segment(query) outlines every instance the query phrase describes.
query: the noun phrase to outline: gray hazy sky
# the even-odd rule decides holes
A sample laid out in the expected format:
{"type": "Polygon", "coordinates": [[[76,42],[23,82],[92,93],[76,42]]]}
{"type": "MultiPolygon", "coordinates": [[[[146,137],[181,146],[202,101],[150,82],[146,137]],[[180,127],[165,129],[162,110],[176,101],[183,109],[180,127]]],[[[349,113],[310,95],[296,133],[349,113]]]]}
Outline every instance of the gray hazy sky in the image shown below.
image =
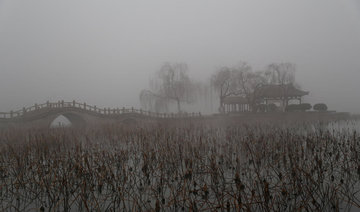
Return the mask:
{"type": "Polygon", "coordinates": [[[100,0],[63,0],[59,1],[39,0],[24,1],[8,0],[0,0],[0,111],[5,111],[51,100],[77,100],[100,106],[139,106],[138,95],[141,89],[148,87],[148,79],[165,61],[176,62],[187,62],[192,76],[198,79],[207,79],[219,66],[226,65],[230,66],[235,65],[240,61],[247,61],[256,69],[260,69],[272,62],[292,62],[297,64],[297,80],[304,89],[311,92],[307,100],[312,103],[321,102],[327,103],[330,109],[360,113],[360,0],[192,0],[100,0]]]}

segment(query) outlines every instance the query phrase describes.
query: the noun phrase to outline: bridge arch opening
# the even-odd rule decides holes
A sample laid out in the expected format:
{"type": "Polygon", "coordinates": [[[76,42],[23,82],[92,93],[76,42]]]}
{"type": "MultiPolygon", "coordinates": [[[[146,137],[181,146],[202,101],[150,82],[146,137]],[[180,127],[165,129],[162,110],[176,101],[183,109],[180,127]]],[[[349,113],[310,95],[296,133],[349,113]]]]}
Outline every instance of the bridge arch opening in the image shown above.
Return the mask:
{"type": "Polygon", "coordinates": [[[50,128],[67,127],[71,127],[72,125],[71,121],[69,119],[62,115],[60,115],[56,117],[50,124],[50,128]]]}
{"type": "Polygon", "coordinates": [[[50,128],[59,127],[81,127],[85,125],[86,123],[86,122],[83,117],[77,114],[73,113],[69,112],[71,113],[64,113],[57,115],[55,119],[52,120],[50,124],[50,128]]]}

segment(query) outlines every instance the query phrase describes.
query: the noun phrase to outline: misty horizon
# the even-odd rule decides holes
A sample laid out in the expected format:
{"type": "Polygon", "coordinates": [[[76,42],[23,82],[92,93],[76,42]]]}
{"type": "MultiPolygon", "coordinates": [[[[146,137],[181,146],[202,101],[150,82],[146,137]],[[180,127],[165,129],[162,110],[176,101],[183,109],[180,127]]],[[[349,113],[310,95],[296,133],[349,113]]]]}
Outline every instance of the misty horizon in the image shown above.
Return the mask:
{"type": "Polygon", "coordinates": [[[242,61],[248,62],[256,70],[261,70],[271,63],[290,62],[296,64],[296,80],[302,88],[311,93],[303,100],[312,104],[322,102],[327,104],[330,110],[359,113],[360,95],[359,91],[360,63],[360,2],[355,0],[341,1],[311,1],[291,2],[280,0],[272,2],[234,1],[219,2],[215,1],[179,1],[171,2],[159,0],[149,2],[131,1],[80,1],[74,2],[70,1],[52,2],[43,1],[19,2],[2,0],[0,4],[0,112],[6,112],[39,103],[62,100],[84,102],[101,107],[132,107],[140,108],[139,95],[140,91],[148,87],[150,78],[158,71],[165,62],[183,62],[188,64],[190,76],[198,81],[206,81],[221,66],[233,66],[242,61]]]}

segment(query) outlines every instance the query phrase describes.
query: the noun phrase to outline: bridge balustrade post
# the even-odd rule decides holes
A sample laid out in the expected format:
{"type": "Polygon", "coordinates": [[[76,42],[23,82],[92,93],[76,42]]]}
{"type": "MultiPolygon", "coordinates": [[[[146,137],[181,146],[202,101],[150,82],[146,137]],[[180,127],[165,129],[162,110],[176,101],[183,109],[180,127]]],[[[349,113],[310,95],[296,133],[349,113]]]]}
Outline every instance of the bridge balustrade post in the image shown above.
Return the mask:
{"type": "Polygon", "coordinates": [[[134,112],[134,108],[132,106],[131,111],[133,114],[134,112]]]}
{"type": "Polygon", "coordinates": [[[58,104],[59,109],[61,106],[61,101],[59,99],[58,104]]]}
{"type": "Polygon", "coordinates": [[[106,114],[107,111],[106,110],[108,109],[104,108],[103,112],[104,110],[104,114],[106,114]]]}
{"type": "Polygon", "coordinates": [[[97,112],[97,108],[95,104],[94,109],[94,111],[97,112]]]}
{"type": "Polygon", "coordinates": [[[61,107],[64,107],[64,100],[62,100],[61,103],[61,107]]]}

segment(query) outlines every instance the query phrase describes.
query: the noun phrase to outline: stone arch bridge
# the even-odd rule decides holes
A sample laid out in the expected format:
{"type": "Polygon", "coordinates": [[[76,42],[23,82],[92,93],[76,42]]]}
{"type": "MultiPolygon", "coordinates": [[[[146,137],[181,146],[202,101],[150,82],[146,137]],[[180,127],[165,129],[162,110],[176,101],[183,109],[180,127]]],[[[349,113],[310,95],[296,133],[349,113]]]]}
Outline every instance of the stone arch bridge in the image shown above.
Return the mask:
{"type": "Polygon", "coordinates": [[[139,109],[129,108],[100,108],[83,103],[79,103],[75,101],[69,102],[59,101],[57,102],[47,102],[43,104],[36,104],[30,107],[15,111],[5,112],[0,112],[0,127],[18,126],[37,127],[50,127],[50,125],[58,116],[62,115],[68,119],[74,127],[78,127],[90,125],[109,123],[118,123],[131,124],[140,122],[164,120],[164,119],[185,118],[200,117],[201,113],[186,113],[182,114],[164,113],[156,113],[139,109]]]}

